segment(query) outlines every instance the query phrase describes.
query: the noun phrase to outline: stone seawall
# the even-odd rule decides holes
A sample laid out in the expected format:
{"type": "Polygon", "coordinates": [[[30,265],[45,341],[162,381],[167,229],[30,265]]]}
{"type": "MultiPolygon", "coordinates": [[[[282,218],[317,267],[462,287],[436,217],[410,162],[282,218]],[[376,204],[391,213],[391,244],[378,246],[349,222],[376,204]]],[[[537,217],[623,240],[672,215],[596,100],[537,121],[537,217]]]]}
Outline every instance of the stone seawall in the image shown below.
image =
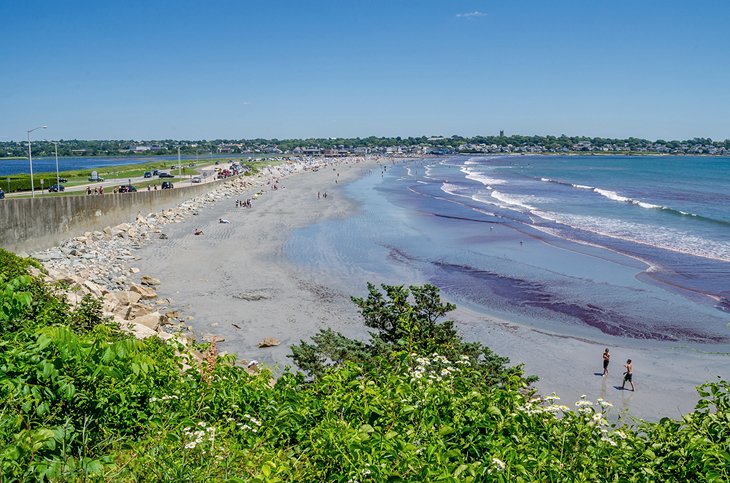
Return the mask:
{"type": "Polygon", "coordinates": [[[145,214],[170,208],[183,201],[205,193],[219,186],[219,181],[189,187],[152,191],[141,191],[132,193],[54,197],[42,197],[19,199],[6,198],[0,201],[0,247],[15,252],[41,250],[54,246],[63,240],[81,235],[88,231],[100,230],[107,226],[112,226],[134,220],[137,214],[145,214]]]}

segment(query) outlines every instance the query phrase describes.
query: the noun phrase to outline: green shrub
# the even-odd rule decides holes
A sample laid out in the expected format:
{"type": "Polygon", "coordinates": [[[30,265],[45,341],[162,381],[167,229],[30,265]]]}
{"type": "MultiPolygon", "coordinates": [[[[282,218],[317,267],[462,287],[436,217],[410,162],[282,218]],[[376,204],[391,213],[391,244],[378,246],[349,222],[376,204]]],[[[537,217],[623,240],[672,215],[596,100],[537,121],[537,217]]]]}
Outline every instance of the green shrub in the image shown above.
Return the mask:
{"type": "MultiPolygon", "coordinates": [[[[192,348],[154,338],[138,341],[99,319],[98,305],[89,299],[73,312],[41,281],[19,271],[0,277],[0,323],[11,330],[0,331],[0,481],[402,481],[730,481],[730,385],[722,379],[700,386],[697,409],[680,420],[609,424],[610,402],[580,400],[565,406],[555,396],[535,397],[519,368],[506,367],[507,361],[482,346],[463,343],[451,324],[437,321],[453,306],[441,303],[433,287],[383,287],[383,294],[370,285],[370,297],[356,300],[367,325],[377,330],[369,342],[356,342],[327,330],[300,346],[295,359],[311,361],[310,377],[288,371],[274,381],[266,369],[252,376],[230,356],[217,356],[216,344],[209,345],[202,362],[195,362],[192,348]]],[[[26,263],[8,258],[13,265],[26,263]]]]}

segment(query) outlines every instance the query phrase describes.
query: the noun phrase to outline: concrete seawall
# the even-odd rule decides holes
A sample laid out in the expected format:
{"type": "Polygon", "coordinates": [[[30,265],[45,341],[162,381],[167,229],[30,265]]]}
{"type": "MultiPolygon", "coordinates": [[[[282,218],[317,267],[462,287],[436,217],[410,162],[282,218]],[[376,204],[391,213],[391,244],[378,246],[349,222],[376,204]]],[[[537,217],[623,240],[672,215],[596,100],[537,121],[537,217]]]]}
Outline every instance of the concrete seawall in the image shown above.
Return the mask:
{"type": "Polygon", "coordinates": [[[217,182],[188,187],[168,190],[142,191],[132,193],[15,199],[8,198],[0,201],[0,247],[13,252],[41,250],[57,245],[63,240],[81,235],[88,231],[100,230],[107,226],[112,226],[133,220],[139,212],[143,215],[172,207],[183,201],[208,192],[219,185],[217,182]]]}

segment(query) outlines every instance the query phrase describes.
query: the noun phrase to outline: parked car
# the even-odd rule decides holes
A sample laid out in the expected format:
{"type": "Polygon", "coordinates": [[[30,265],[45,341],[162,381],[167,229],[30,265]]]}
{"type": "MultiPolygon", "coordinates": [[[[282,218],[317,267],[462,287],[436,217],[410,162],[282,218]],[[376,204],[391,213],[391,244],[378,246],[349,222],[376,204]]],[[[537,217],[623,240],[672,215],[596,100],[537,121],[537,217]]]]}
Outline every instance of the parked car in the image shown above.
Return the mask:
{"type": "Polygon", "coordinates": [[[161,189],[173,189],[173,185],[172,183],[168,181],[165,181],[161,183],[161,189]]]}
{"type": "Polygon", "coordinates": [[[61,192],[65,191],[65,187],[63,185],[57,184],[53,184],[55,185],[50,186],[48,190],[48,192],[61,192]]]}
{"type": "Polygon", "coordinates": [[[201,183],[202,181],[202,179],[198,176],[196,176],[191,179],[192,184],[193,183],[201,183]]]}
{"type": "Polygon", "coordinates": [[[150,178],[152,177],[152,173],[148,171],[146,172],[144,172],[144,178],[150,178]]]}
{"type": "Polygon", "coordinates": [[[174,178],[174,175],[171,174],[166,172],[159,172],[158,177],[161,178],[174,178]]]}
{"type": "Polygon", "coordinates": [[[66,183],[69,181],[65,178],[59,178],[58,182],[61,183],[66,183]]]}
{"type": "Polygon", "coordinates": [[[98,176],[96,177],[89,177],[88,180],[90,182],[99,182],[104,181],[104,178],[98,176]]]}
{"type": "Polygon", "coordinates": [[[5,197],[5,193],[0,187],[0,199],[4,199],[5,197]]]}
{"type": "Polygon", "coordinates": [[[118,191],[119,193],[136,192],[137,190],[137,188],[135,186],[131,185],[123,185],[121,186],[120,186],[118,191]]]}

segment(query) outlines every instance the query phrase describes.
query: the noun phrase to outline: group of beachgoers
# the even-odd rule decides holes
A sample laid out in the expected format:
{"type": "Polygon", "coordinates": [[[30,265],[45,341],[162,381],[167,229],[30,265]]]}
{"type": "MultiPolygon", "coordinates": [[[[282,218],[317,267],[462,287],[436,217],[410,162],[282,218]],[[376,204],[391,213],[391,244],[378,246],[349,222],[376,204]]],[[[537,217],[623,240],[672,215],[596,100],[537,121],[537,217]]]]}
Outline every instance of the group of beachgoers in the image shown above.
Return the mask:
{"type": "MultiPolygon", "coordinates": [[[[93,190],[93,194],[96,195],[103,195],[104,193],[104,188],[101,184],[99,187],[94,187],[93,190]]],[[[92,195],[92,188],[88,185],[86,191],[87,195],[92,195]]]]}
{"type": "Polygon", "coordinates": [[[243,207],[248,208],[252,208],[251,199],[249,198],[245,200],[236,200],[235,203],[235,207],[238,208],[243,207]]]}
{"type": "MultiPolygon", "coordinates": [[[[625,371],[623,375],[624,377],[622,385],[620,390],[624,390],[627,382],[631,385],[631,391],[635,390],[632,379],[633,373],[633,367],[631,359],[627,359],[627,361],[624,365],[625,371]]],[[[605,348],[603,355],[603,375],[604,377],[608,376],[608,368],[610,361],[611,354],[608,348],[605,348]]]]}

